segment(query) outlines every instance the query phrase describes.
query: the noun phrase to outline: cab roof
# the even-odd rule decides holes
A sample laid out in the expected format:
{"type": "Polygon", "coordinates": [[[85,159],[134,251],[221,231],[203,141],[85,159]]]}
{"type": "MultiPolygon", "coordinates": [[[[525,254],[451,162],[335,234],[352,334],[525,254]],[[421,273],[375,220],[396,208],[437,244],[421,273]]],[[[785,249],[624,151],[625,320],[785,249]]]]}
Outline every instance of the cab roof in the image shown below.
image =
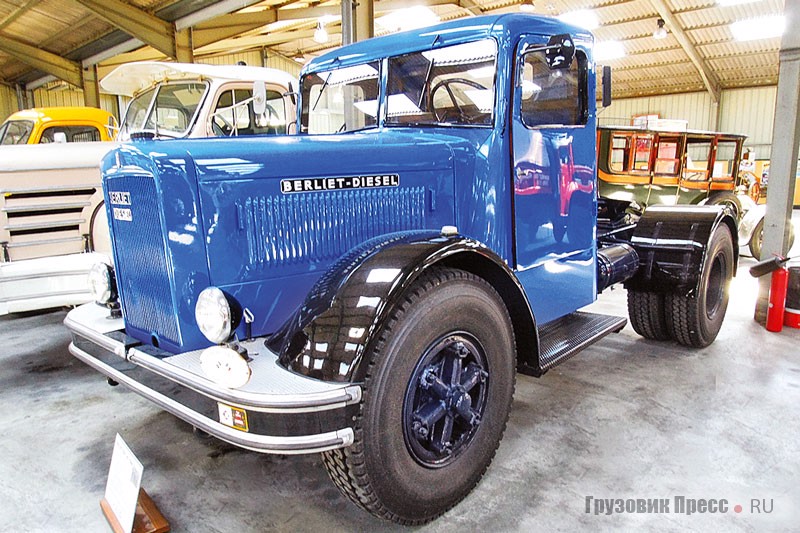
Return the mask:
{"type": "Polygon", "coordinates": [[[287,73],[276,69],[236,65],[214,65],[147,61],[120,65],[101,80],[100,85],[104,91],[114,94],[131,96],[160,82],[180,80],[196,80],[217,79],[227,81],[245,81],[249,82],[260,81],[277,84],[288,90],[290,83],[295,82],[295,78],[287,73]]]}
{"type": "Polygon", "coordinates": [[[62,107],[46,107],[34,108],[18,111],[10,115],[6,121],[23,120],[27,120],[42,123],[46,123],[52,121],[74,121],[93,122],[105,125],[109,123],[109,119],[114,117],[112,114],[104,110],[92,107],[72,106],[66,106],[62,107]]]}
{"type": "Polygon", "coordinates": [[[310,61],[303,69],[301,75],[311,71],[325,70],[334,67],[363,63],[372,59],[377,59],[491,37],[501,40],[510,38],[516,40],[517,35],[530,34],[555,35],[569,33],[578,44],[591,45],[594,37],[586,30],[563,22],[555,18],[519,13],[513,14],[489,15],[465,18],[406,32],[401,32],[362,41],[333,50],[310,61]]]}

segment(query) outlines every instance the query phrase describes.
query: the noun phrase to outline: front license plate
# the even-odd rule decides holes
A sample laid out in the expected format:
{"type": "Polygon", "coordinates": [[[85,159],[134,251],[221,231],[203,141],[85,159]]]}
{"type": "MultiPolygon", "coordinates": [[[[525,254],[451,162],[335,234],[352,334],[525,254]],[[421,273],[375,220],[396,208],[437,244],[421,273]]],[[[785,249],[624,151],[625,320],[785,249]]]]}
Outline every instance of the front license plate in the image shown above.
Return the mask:
{"type": "Polygon", "coordinates": [[[234,407],[218,402],[218,409],[220,422],[228,426],[245,432],[249,431],[247,416],[246,410],[234,407]]]}

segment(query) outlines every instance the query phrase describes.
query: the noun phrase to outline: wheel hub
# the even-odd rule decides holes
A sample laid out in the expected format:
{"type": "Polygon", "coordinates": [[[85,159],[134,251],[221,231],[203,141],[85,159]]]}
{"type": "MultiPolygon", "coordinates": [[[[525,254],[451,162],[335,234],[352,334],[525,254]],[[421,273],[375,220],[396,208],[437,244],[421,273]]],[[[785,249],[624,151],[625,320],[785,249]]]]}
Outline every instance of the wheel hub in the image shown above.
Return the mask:
{"type": "Polygon", "coordinates": [[[404,401],[404,433],[408,448],[414,458],[423,465],[429,467],[439,467],[444,466],[468,447],[481,422],[481,417],[485,408],[488,375],[485,355],[477,341],[465,334],[453,334],[433,344],[421,358],[409,382],[404,401]]]}

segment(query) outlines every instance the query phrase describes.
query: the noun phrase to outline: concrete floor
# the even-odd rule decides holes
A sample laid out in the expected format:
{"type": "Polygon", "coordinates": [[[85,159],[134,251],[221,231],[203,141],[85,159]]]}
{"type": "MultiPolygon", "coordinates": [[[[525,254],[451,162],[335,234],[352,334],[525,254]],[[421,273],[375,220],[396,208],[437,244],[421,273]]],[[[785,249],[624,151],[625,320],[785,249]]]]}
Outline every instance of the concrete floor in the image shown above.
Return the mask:
{"type": "MultiPolygon", "coordinates": [[[[673,344],[644,341],[628,326],[539,379],[519,376],[508,429],[491,468],[473,493],[452,511],[419,531],[565,531],[645,528],[650,531],[798,531],[800,492],[800,329],[770,334],[752,320],[756,283],[745,270],[754,260],[745,257],[733,290],[727,319],[715,344],[704,350],[690,351],[673,344]],[[585,512],[587,498],[670,498],[670,514],[631,514],[597,515],[585,512]],[[725,514],[676,514],[674,497],[728,499],[730,509],[725,514]],[[770,514],[751,513],[751,499],[766,501],[770,514]],[[732,510],[737,503],[745,508],[739,514],[732,510]]],[[[400,531],[404,529],[379,521],[350,504],[329,481],[318,456],[262,456],[194,435],[190,427],[121,387],[109,388],[101,376],[68,354],[63,311],[0,318],[0,501],[0,531],[109,531],[98,505],[104,491],[115,433],[120,433],[145,466],[143,484],[177,532],[336,531],[400,531]]],[[[626,314],[624,290],[604,293],[595,308],[613,314],[626,314]]]]}

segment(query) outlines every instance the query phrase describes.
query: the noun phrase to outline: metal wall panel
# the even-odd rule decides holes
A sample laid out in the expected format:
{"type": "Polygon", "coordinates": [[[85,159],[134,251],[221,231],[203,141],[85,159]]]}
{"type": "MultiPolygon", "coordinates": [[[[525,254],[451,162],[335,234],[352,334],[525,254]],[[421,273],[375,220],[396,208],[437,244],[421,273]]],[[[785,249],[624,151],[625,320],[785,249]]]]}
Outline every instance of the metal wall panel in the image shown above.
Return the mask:
{"type": "Polygon", "coordinates": [[[727,90],[723,92],[721,100],[722,109],[721,118],[721,130],[745,134],[749,137],[744,144],[755,149],[757,159],[768,159],[770,155],[770,147],[771,143],[776,101],[777,87],[767,87],[727,90]]]}
{"type": "Polygon", "coordinates": [[[11,88],[5,85],[0,85],[0,122],[4,121],[12,113],[17,111],[17,103],[16,92],[11,88]]]}
{"type": "Polygon", "coordinates": [[[234,65],[239,61],[243,61],[250,66],[264,66],[270,68],[274,68],[288,73],[294,76],[298,77],[302,65],[288,58],[270,52],[265,60],[262,57],[261,51],[257,50],[252,51],[208,57],[197,58],[198,63],[221,65],[234,65]]]}
{"type": "Polygon", "coordinates": [[[707,92],[696,92],[682,94],[613,100],[611,106],[602,112],[599,116],[601,125],[620,125],[631,124],[631,119],[634,115],[657,114],[661,118],[687,120],[689,129],[710,130],[714,129],[715,116],[710,97],[707,92]]]}

